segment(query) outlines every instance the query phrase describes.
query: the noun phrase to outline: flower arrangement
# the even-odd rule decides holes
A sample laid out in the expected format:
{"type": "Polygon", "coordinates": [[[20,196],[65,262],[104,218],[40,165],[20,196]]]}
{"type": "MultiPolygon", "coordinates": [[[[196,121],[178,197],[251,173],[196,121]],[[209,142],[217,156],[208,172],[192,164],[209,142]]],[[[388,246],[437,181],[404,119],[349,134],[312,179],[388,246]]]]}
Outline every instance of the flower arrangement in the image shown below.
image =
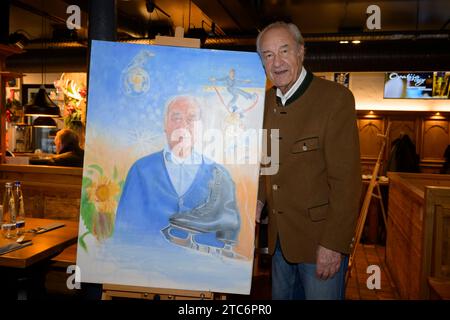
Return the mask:
{"type": "Polygon", "coordinates": [[[20,119],[22,108],[20,101],[15,98],[15,91],[14,89],[10,89],[10,93],[6,101],[6,120],[9,122],[16,122],[20,119]]]}
{"type": "Polygon", "coordinates": [[[77,83],[73,80],[69,79],[64,79],[65,75],[64,72],[59,80],[55,81],[54,85],[58,90],[62,91],[64,98],[64,108],[63,115],[65,126],[72,129],[77,129],[85,125],[86,99],[87,90],[85,86],[77,83]]]}

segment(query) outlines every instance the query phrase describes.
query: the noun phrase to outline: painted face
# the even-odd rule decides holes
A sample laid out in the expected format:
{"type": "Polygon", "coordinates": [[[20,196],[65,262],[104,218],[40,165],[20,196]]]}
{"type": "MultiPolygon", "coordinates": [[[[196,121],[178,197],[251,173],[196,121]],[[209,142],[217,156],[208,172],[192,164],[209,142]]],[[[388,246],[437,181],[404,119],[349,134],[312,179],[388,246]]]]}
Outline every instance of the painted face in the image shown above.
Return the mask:
{"type": "Polygon", "coordinates": [[[172,102],[168,111],[165,122],[165,131],[168,143],[172,151],[177,156],[183,158],[189,156],[195,141],[195,127],[200,118],[200,111],[198,106],[191,100],[187,98],[181,98],[172,102]]]}
{"type": "Polygon", "coordinates": [[[267,76],[276,87],[284,94],[291,88],[298,78],[301,72],[304,58],[304,45],[298,45],[289,30],[283,27],[274,27],[274,28],[267,30],[260,39],[260,48],[261,56],[267,76]]]}

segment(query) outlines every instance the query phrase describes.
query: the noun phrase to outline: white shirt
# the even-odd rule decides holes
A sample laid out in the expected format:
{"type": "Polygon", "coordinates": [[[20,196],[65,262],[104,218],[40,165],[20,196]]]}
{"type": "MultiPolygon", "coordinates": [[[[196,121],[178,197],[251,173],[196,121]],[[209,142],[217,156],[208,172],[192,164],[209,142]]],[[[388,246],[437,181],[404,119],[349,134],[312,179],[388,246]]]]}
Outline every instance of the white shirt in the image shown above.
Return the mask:
{"type": "Polygon", "coordinates": [[[292,87],[291,87],[288,91],[284,96],[283,94],[279,88],[277,88],[276,93],[276,94],[281,100],[283,106],[285,106],[286,101],[295,93],[302,83],[305,78],[307,74],[306,70],[303,66],[299,77],[292,87]]]}
{"type": "Polygon", "coordinates": [[[173,154],[167,144],[164,149],[164,159],[165,163],[171,182],[179,196],[182,196],[188,189],[194,180],[198,170],[202,162],[202,156],[197,153],[193,151],[189,157],[185,158],[180,158],[173,154]]]}

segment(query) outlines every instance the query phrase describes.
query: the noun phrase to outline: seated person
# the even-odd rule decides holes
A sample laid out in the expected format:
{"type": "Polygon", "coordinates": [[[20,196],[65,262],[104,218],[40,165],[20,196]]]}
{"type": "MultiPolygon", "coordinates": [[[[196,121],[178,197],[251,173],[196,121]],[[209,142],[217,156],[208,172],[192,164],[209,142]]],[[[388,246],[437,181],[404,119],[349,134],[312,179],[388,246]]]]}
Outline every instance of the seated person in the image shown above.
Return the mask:
{"type": "Polygon", "coordinates": [[[70,129],[63,129],[58,131],[55,137],[55,142],[57,155],[52,156],[48,159],[31,159],[30,164],[48,165],[57,166],[82,167],[84,158],[84,150],[80,148],[78,135],[74,131],[70,129]]]}
{"type": "Polygon", "coordinates": [[[9,150],[5,150],[5,156],[10,157],[15,157],[15,155],[9,150]]]}
{"type": "Polygon", "coordinates": [[[12,151],[9,150],[9,138],[8,131],[6,132],[5,141],[5,156],[10,157],[15,157],[15,156],[12,151]]]}

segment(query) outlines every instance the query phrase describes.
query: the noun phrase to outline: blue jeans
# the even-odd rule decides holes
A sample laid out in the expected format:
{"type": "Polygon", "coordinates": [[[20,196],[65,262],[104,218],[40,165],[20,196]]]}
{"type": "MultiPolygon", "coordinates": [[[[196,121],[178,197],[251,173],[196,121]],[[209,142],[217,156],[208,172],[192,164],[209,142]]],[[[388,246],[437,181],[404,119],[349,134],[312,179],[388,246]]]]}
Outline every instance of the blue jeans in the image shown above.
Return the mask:
{"type": "Polygon", "coordinates": [[[326,280],[321,280],[316,277],[316,264],[306,263],[301,263],[297,264],[287,262],[284,257],[278,240],[272,260],[272,300],[343,300],[345,297],[345,275],[348,264],[348,256],[343,256],[339,271],[333,277],[326,280]]]}

